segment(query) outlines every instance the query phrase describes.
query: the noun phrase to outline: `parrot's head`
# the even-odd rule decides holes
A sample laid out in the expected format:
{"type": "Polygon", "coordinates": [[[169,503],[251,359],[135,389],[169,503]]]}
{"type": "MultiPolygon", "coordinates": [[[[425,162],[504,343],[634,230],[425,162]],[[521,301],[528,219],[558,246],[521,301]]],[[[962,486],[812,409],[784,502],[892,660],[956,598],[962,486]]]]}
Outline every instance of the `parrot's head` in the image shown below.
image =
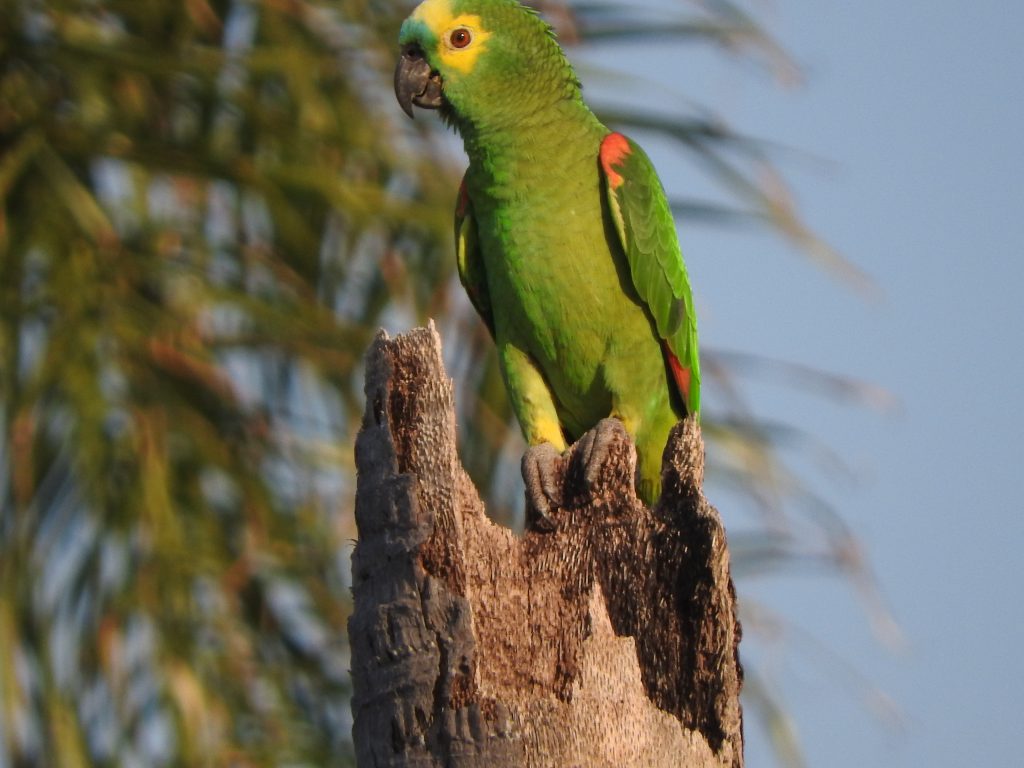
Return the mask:
{"type": "Polygon", "coordinates": [[[579,85],[550,28],[534,11],[513,0],[424,0],[402,24],[399,40],[401,51],[395,74],[395,92],[401,107],[412,118],[414,106],[441,110],[444,116],[458,125],[488,125],[513,124],[524,112],[541,110],[557,99],[579,96],[579,85]]]}

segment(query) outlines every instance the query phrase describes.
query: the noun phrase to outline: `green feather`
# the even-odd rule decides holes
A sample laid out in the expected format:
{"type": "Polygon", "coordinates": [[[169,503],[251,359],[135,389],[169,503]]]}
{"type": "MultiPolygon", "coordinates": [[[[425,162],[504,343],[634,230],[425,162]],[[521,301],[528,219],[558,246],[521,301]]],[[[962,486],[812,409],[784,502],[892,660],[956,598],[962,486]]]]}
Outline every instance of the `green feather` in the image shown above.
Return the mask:
{"type": "Polygon", "coordinates": [[[633,283],[640,297],[651,311],[659,336],[664,339],[679,362],[690,369],[691,380],[687,411],[698,414],[700,403],[700,374],[695,313],[690,286],[681,251],[675,236],[675,225],[664,190],[648,157],[635,142],[624,137],[628,150],[614,165],[614,171],[621,180],[614,184],[605,176],[606,192],[619,238],[628,261],[633,283]]]}
{"type": "Polygon", "coordinates": [[[455,225],[456,260],[458,274],[472,304],[494,337],[494,319],[479,246],[476,223],[463,180],[459,193],[459,200],[456,206],[455,225]]]}

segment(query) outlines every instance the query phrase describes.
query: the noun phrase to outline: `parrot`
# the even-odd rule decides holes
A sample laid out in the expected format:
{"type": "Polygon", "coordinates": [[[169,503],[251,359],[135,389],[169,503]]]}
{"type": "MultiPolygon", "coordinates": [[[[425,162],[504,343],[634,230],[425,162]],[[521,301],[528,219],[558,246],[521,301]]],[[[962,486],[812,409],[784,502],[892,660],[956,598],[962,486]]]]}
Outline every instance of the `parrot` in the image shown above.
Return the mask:
{"type": "Polygon", "coordinates": [[[522,464],[528,500],[543,517],[562,501],[551,485],[553,463],[570,445],[610,418],[618,419],[637,447],[636,492],[650,506],[661,496],[661,460],[671,428],[682,418],[700,414],[700,379],[696,319],[691,289],[666,193],[646,153],[629,138],[604,126],[583,100],[580,83],[551,26],[536,11],[513,0],[423,0],[401,24],[394,87],[399,106],[412,118],[416,107],[435,110],[460,135],[469,161],[457,195],[455,218],[456,261],[460,280],[493,338],[504,383],[528,448],[522,464]]]}

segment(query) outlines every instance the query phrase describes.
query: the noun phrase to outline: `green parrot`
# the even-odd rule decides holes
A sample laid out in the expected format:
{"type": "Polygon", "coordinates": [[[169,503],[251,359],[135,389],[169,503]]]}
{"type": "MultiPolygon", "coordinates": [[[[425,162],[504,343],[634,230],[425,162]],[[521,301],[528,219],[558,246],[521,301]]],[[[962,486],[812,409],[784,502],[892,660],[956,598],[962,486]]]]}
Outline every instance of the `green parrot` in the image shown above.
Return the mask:
{"type": "Polygon", "coordinates": [[[544,516],[560,501],[551,491],[551,462],[572,442],[611,416],[620,420],[637,445],[637,494],[650,505],[659,497],[661,460],[670,430],[680,418],[700,412],[700,382],[696,322],[690,286],[664,190],[648,157],[632,140],[603,126],[582,100],[580,84],[546,21],[516,0],[424,0],[403,23],[400,33],[401,54],[395,73],[395,93],[402,108],[412,118],[413,105],[435,110],[461,134],[469,160],[456,205],[457,266],[462,283],[494,338],[510,400],[529,446],[523,468],[531,503],[544,516]]]}

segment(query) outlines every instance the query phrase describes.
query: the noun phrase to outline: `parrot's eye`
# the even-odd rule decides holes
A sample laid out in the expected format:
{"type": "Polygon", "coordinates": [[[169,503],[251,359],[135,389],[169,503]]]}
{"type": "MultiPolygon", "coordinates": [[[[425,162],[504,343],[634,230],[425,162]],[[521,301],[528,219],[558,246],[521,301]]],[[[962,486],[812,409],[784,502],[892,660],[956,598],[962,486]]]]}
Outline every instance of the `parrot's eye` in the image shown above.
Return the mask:
{"type": "Polygon", "coordinates": [[[451,32],[450,38],[450,42],[453,47],[459,49],[467,47],[472,39],[470,31],[465,28],[457,28],[451,32]]]}

